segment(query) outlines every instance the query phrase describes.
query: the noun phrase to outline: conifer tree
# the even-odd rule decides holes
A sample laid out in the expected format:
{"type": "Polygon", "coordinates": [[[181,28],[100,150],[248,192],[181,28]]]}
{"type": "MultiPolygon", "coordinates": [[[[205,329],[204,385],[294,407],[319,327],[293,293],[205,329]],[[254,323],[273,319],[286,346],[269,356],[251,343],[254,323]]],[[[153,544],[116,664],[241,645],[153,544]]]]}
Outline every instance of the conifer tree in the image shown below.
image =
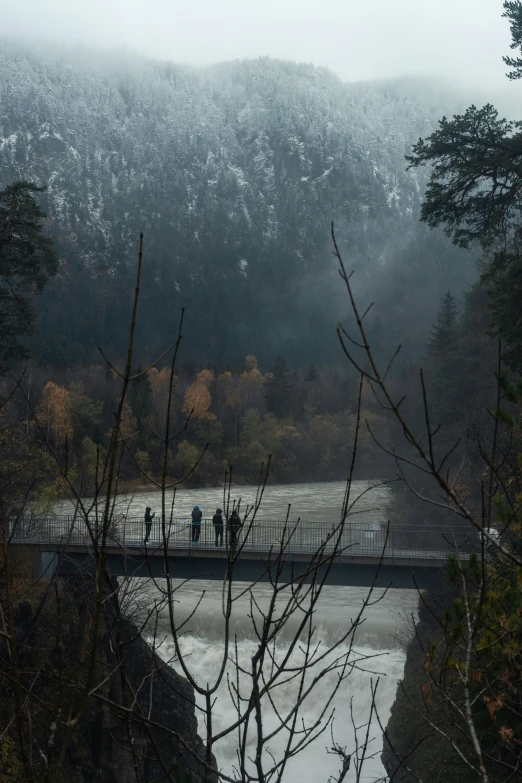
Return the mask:
{"type": "Polygon", "coordinates": [[[148,441],[149,430],[148,421],[151,405],[151,384],[148,374],[141,374],[142,368],[138,365],[135,372],[137,376],[132,385],[128,396],[134,415],[136,418],[139,435],[139,442],[142,447],[146,448],[148,441]]]}
{"type": "Polygon", "coordinates": [[[29,182],[21,181],[8,186],[0,192],[0,361],[23,357],[27,354],[19,339],[34,331],[35,314],[30,295],[41,293],[48,279],[56,273],[58,266],[58,259],[51,239],[42,234],[42,220],[46,217],[37,204],[34,195],[45,190],[29,182]]]}
{"type": "Polygon", "coordinates": [[[265,382],[265,397],[267,409],[278,418],[282,418],[288,415],[290,411],[290,401],[291,379],[286,360],[279,356],[277,356],[265,382]]]}
{"type": "Polygon", "coordinates": [[[428,343],[428,352],[430,356],[441,356],[451,350],[455,343],[458,320],[458,313],[454,298],[449,289],[445,292],[437,318],[436,323],[432,329],[428,343]]]}
{"type": "MultiPolygon", "coordinates": [[[[499,118],[498,112],[490,103],[480,109],[472,105],[461,115],[456,115],[450,120],[443,116],[437,130],[426,139],[420,139],[407,159],[412,167],[431,166],[431,173],[420,217],[430,228],[442,226],[455,244],[465,247],[478,244],[486,254],[481,280],[488,287],[493,322],[506,347],[506,358],[516,370],[522,367],[521,317],[522,285],[520,240],[522,221],[521,191],[522,187],[522,122],[499,118]]],[[[505,0],[503,16],[510,21],[511,49],[522,53],[522,2],[518,0],[505,0]]],[[[512,81],[522,77],[522,58],[506,56],[503,61],[512,69],[508,76],[512,81]]]]}
{"type": "Polygon", "coordinates": [[[306,383],[311,384],[315,383],[319,378],[317,370],[314,363],[311,363],[307,371],[304,379],[306,383]]]}

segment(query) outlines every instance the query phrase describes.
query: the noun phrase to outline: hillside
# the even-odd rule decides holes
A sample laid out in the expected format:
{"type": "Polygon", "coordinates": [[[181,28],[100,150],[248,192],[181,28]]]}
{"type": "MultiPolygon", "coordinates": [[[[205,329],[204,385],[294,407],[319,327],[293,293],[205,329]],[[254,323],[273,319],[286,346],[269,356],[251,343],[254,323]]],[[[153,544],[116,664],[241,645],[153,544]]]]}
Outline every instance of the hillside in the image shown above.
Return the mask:
{"type": "MultiPolygon", "coordinates": [[[[140,345],[143,359],[160,351],[176,327],[181,305],[188,307],[185,358],[198,362],[238,361],[252,350],[266,363],[280,352],[293,363],[333,361],[338,354],[333,326],[346,312],[330,253],[329,224],[334,219],[349,262],[357,269],[360,291],[370,288],[387,329],[382,348],[397,338],[406,342],[410,357],[422,349],[442,293],[449,285],[457,294],[475,274],[471,258],[417,224],[424,182],[417,173],[407,172],[404,157],[414,140],[432,130],[441,116],[459,108],[457,98],[431,84],[403,81],[346,85],[325,69],[266,59],[228,63],[200,70],[138,58],[24,45],[5,40],[0,43],[0,186],[22,177],[48,186],[44,204],[60,252],[61,270],[39,302],[40,324],[33,346],[38,360],[55,364],[90,361],[99,343],[119,355],[123,348],[140,229],[146,234],[146,269],[142,299],[140,345]],[[415,335],[407,333],[412,317],[416,318],[415,335]]],[[[382,322],[374,321],[376,336],[382,322]]]]}

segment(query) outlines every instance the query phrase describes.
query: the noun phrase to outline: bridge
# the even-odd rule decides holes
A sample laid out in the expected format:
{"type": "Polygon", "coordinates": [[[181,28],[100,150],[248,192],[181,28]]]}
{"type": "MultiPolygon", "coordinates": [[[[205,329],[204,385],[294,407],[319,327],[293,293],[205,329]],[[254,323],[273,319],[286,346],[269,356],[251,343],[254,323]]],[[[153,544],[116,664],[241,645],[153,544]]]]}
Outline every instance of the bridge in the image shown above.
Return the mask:
{"type": "MultiPolygon", "coordinates": [[[[471,527],[450,528],[437,525],[393,525],[353,522],[347,519],[340,537],[332,534],[334,524],[287,523],[271,520],[259,520],[243,525],[234,548],[233,579],[240,581],[268,580],[280,564],[282,582],[308,576],[312,566],[317,564],[317,551],[321,548],[321,571],[330,585],[391,587],[396,588],[435,588],[440,582],[448,556],[459,546],[460,556],[467,559],[479,542],[471,527]]],[[[172,519],[165,524],[165,542],[161,521],[154,519],[148,543],[144,543],[145,526],[142,517],[125,517],[121,514],[111,525],[106,545],[107,562],[112,574],[160,578],[165,576],[165,557],[168,557],[169,572],[174,578],[213,579],[222,580],[227,572],[230,556],[229,532],[225,529],[223,546],[216,546],[215,533],[211,519],[202,520],[199,541],[193,541],[191,520],[187,519],[172,519]]],[[[17,562],[24,563],[38,576],[45,578],[58,568],[62,575],[94,567],[93,535],[97,528],[96,520],[90,520],[91,533],[81,517],[67,516],[19,517],[9,521],[9,549],[17,562]]]]}

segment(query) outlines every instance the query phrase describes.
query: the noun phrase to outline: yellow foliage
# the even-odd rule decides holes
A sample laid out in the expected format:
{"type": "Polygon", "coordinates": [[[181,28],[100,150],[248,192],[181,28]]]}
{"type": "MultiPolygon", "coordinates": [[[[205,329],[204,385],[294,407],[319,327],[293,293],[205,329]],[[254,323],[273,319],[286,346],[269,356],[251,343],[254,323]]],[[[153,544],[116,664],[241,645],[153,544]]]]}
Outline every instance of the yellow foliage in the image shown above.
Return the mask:
{"type": "Polygon", "coordinates": [[[69,407],[70,399],[69,391],[67,389],[49,381],[44,388],[42,400],[37,412],[40,423],[47,431],[47,435],[53,437],[55,447],[63,440],[72,438],[74,429],[69,407]]]}
{"type": "Polygon", "coordinates": [[[230,407],[235,411],[240,411],[244,404],[244,400],[241,394],[239,389],[235,387],[228,387],[226,394],[226,404],[230,407]]]}
{"type": "MultiPolygon", "coordinates": [[[[159,431],[165,425],[167,414],[170,380],[170,369],[165,367],[158,371],[155,367],[148,372],[148,377],[151,390],[152,408],[156,425],[159,431]]],[[[174,375],[173,382],[173,397],[179,381],[178,377],[174,375]]]]}
{"type": "Polygon", "coordinates": [[[196,377],[196,381],[189,386],[186,390],[182,410],[187,416],[192,412],[194,419],[200,419],[207,416],[212,400],[209,388],[214,379],[214,373],[209,370],[202,370],[196,377]]]}
{"type": "Polygon", "coordinates": [[[197,379],[196,383],[202,384],[208,388],[214,379],[214,373],[209,370],[203,370],[197,375],[197,379]]]}
{"type": "Polygon", "coordinates": [[[202,418],[207,414],[211,403],[211,397],[207,384],[198,380],[189,386],[186,390],[182,409],[184,413],[188,415],[192,412],[193,417],[197,419],[202,418]]]}
{"type": "Polygon", "coordinates": [[[255,370],[258,371],[258,362],[256,356],[252,354],[248,354],[245,359],[245,366],[248,373],[255,370]]]}
{"type": "Polygon", "coordinates": [[[249,355],[246,360],[247,371],[240,376],[238,393],[241,399],[242,410],[244,411],[253,405],[260,405],[262,400],[262,395],[263,377],[257,366],[257,360],[254,355],[249,355]]]}

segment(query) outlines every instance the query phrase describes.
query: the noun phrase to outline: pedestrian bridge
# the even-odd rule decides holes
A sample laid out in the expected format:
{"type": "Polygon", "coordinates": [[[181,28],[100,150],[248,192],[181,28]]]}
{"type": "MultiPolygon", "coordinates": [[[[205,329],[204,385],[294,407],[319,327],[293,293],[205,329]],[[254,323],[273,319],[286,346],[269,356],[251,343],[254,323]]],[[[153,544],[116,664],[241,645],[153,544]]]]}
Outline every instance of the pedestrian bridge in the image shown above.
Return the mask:
{"type": "MultiPolygon", "coordinates": [[[[458,548],[461,557],[468,559],[471,551],[477,548],[477,539],[471,527],[453,528],[427,524],[411,525],[389,525],[379,522],[363,523],[346,520],[341,533],[335,532],[333,524],[296,523],[268,520],[246,521],[239,532],[237,544],[231,549],[226,527],[223,546],[216,546],[215,533],[211,520],[202,520],[199,542],[192,542],[192,525],[190,519],[172,519],[164,525],[155,517],[148,543],[144,543],[145,526],[142,518],[119,516],[111,526],[106,544],[107,562],[113,574],[160,578],[166,574],[166,562],[171,576],[182,579],[223,579],[233,559],[233,578],[238,581],[270,580],[279,568],[279,580],[285,582],[300,578],[309,579],[315,567],[319,567],[328,584],[335,585],[433,589],[440,582],[448,556],[458,548]]],[[[96,519],[89,520],[89,526],[78,516],[48,516],[12,519],[8,525],[9,550],[16,562],[26,562],[40,577],[46,577],[57,568],[62,575],[93,567],[97,527],[96,519]]]]}

